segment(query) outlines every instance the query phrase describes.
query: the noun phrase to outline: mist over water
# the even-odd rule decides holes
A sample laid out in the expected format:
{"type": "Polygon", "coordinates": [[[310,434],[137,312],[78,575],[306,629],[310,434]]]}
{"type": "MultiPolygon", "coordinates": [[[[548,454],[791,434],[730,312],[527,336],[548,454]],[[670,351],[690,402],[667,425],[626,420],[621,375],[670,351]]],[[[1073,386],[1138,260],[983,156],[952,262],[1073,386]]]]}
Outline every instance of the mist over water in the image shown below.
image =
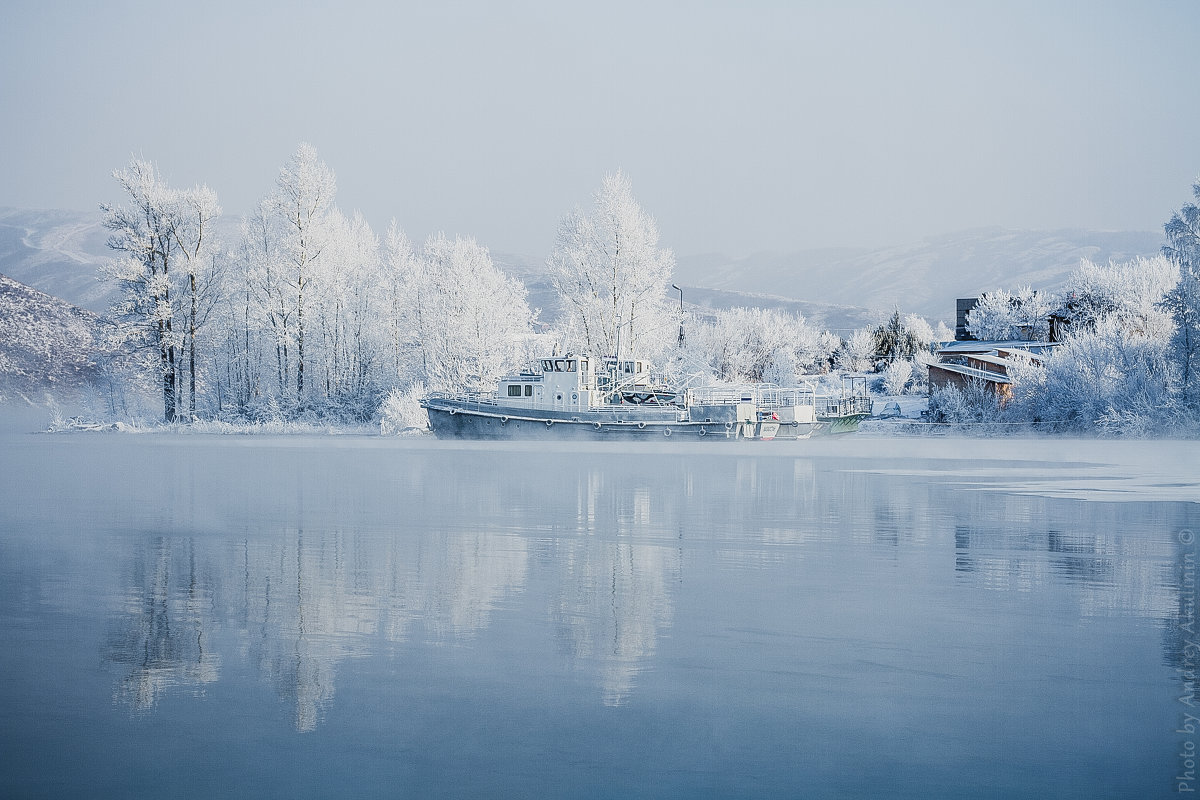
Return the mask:
{"type": "Polygon", "coordinates": [[[0,752],[7,753],[0,794],[87,796],[607,796],[1004,797],[1157,796],[1175,792],[1189,735],[1183,728],[1195,590],[1195,461],[1173,464],[1167,481],[1152,446],[1138,443],[1007,443],[890,441],[645,445],[448,442],[357,437],[220,437],[153,435],[5,435],[0,464],[0,752]]]}

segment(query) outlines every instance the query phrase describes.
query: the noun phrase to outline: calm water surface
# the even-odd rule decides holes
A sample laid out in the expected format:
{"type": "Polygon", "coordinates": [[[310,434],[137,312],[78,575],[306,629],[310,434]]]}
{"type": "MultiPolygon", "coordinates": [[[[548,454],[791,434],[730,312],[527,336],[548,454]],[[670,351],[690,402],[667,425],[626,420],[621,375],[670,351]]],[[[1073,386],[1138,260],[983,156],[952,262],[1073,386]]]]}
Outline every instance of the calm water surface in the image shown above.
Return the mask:
{"type": "Polygon", "coordinates": [[[1200,787],[1200,718],[1193,687],[1198,514],[1197,462],[1178,465],[1176,481],[1133,480],[1118,467],[1065,454],[1053,447],[1007,443],[1002,454],[968,459],[943,442],[627,446],[475,444],[383,439],[9,434],[0,445],[0,797],[1164,797],[1200,787]]]}

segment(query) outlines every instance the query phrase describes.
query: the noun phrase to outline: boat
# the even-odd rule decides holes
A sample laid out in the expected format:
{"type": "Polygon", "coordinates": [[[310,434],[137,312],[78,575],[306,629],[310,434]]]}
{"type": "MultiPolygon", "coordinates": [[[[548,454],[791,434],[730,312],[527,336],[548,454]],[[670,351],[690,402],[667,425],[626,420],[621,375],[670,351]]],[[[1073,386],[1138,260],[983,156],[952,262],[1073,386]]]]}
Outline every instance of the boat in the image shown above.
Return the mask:
{"type": "Polygon", "coordinates": [[[830,434],[843,434],[857,431],[861,421],[872,415],[872,402],[867,389],[865,376],[857,375],[843,375],[841,381],[841,389],[839,394],[834,396],[822,396],[818,398],[816,414],[818,420],[826,426],[826,432],[830,434]]]}
{"type": "Polygon", "coordinates": [[[598,357],[568,354],[540,359],[522,371],[501,378],[494,392],[434,392],[419,401],[427,412],[431,428],[439,438],[506,439],[664,440],[672,437],[738,439],[803,439],[819,433],[845,433],[856,429],[859,420],[870,413],[870,397],[863,396],[819,397],[811,385],[781,387],[766,384],[688,388],[672,387],[653,378],[651,362],[637,358],[598,357]]]}

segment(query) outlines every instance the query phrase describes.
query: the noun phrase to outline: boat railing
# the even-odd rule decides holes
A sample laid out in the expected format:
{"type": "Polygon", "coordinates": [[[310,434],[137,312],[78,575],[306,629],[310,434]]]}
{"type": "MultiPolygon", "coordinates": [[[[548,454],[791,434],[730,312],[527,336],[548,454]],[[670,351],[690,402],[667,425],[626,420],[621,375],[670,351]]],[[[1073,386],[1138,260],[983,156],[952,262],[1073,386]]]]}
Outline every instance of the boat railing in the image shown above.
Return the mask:
{"type": "Polygon", "coordinates": [[[722,405],[749,402],[761,408],[776,408],[800,406],[813,406],[816,402],[815,390],[809,385],[790,387],[783,387],[772,384],[759,384],[755,385],[733,385],[697,387],[690,390],[690,398],[692,403],[703,405],[722,405]]]}
{"type": "Polygon", "coordinates": [[[589,417],[595,414],[610,415],[614,416],[639,411],[659,410],[680,416],[685,413],[682,408],[668,403],[657,404],[643,403],[603,403],[589,406],[585,409],[578,409],[567,406],[557,407],[544,404],[513,406],[508,405],[491,393],[479,392],[433,392],[426,395],[421,402],[440,401],[451,402],[463,410],[476,411],[491,413],[511,413],[536,415],[540,412],[585,412],[589,417]]]}
{"type": "Polygon", "coordinates": [[[827,416],[837,416],[870,415],[872,408],[872,402],[869,396],[848,396],[846,397],[821,397],[819,400],[818,413],[827,416]]]}
{"type": "Polygon", "coordinates": [[[424,400],[446,400],[470,406],[494,406],[498,405],[496,396],[492,393],[476,391],[460,391],[458,392],[431,392],[425,396],[424,400]]]}

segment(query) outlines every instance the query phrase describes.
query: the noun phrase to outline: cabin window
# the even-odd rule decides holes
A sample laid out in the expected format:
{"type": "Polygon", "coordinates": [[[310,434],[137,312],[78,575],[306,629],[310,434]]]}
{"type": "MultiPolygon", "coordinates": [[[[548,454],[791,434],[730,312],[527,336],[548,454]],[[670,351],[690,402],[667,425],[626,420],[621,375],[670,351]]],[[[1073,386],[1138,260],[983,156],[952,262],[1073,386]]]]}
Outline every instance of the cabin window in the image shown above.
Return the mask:
{"type": "Polygon", "coordinates": [[[574,360],[568,360],[566,363],[566,371],[572,373],[576,371],[577,362],[574,360]]]}
{"type": "Polygon", "coordinates": [[[636,369],[637,373],[641,373],[643,369],[643,367],[642,362],[637,362],[636,369]]]}
{"type": "Polygon", "coordinates": [[[522,389],[521,385],[509,385],[507,391],[507,395],[510,397],[517,397],[521,396],[522,389]]]}
{"type": "Polygon", "coordinates": [[[533,393],[533,385],[524,385],[524,397],[532,397],[533,393]]]}
{"type": "Polygon", "coordinates": [[[544,372],[552,372],[554,369],[554,365],[552,360],[542,360],[542,368],[544,372]]]}

